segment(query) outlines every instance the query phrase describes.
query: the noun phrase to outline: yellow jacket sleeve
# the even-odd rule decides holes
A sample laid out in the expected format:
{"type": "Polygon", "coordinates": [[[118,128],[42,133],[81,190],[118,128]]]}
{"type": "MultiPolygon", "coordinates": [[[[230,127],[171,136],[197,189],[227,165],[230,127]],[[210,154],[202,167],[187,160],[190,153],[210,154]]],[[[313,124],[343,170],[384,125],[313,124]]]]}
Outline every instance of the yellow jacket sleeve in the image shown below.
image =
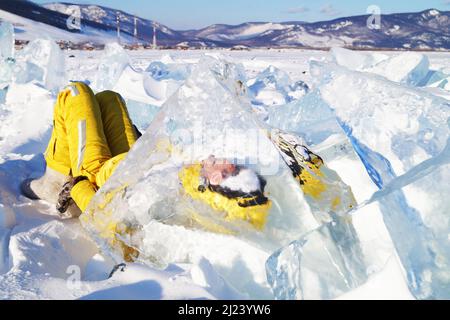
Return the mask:
{"type": "Polygon", "coordinates": [[[96,182],[97,186],[96,185],[87,180],[84,180],[78,183],[72,188],[71,193],[72,198],[83,213],[84,212],[95,194],[98,186],[99,187],[103,186],[113,173],[121,161],[126,157],[127,153],[123,153],[106,161],[103,166],[98,173],[96,177],[97,182],[96,182]]]}
{"type": "Polygon", "coordinates": [[[114,157],[105,162],[96,176],[96,182],[97,186],[102,187],[111,176],[114,172],[122,160],[126,157],[127,153],[128,152],[125,152],[114,157]]]}
{"type": "Polygon", "coordinates": [[[84,212],[92,199],[96,193],[97,190],[94,184],[93,184],[88,180],[83,180],[78,183],[72,188],[71,192],[71,196],[72,198],[75,202],[82,212],[84,212]]]}

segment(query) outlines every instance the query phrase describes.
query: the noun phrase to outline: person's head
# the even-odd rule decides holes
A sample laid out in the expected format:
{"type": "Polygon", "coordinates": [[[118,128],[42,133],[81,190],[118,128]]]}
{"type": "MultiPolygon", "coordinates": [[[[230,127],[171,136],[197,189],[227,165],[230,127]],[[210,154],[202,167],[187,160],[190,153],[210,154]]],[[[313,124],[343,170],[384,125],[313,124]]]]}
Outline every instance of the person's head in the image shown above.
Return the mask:
{"type": "Polygon", "coordinates": [[[203,175],[208,181],[211,185],[220,185],[224,180],[233,175],[237,173],[238,169],[237,166],[228,161],[224,159],[218,159],[211,155],[208,159],[203,161],[202,164],[203,167],[202,170],[203,175]]]}

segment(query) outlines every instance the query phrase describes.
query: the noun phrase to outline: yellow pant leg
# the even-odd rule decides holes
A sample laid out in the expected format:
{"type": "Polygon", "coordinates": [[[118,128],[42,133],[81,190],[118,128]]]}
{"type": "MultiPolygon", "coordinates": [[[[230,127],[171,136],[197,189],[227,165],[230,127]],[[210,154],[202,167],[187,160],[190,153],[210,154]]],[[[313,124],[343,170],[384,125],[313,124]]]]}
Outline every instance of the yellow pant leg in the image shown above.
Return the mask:
{"type": "Polygon", "coordinates": [[[96,183],[96,175],[105,162],[112,158],[103,127],[101,111],[98,103],[92,91],[86,84],[79,82],[73,82],[64,93],[59,107],[64,121],[66,131],[69,150],[72,176],[86,176],[92,183],[96,183]]]}
{"type": "Polygon", "coordinates": [[[48,167],[58,172],[67,176],[71,173],[71,166],[67,136],[63,117],[61,112],[63,108],[61,105],[64,103],[67,94],[66,90],[59,93],[57,100],[54,107],[54,115],[52,135],[45,153],[45,159],[48,167]]]}
{"type": "Polygon", "coordinates": [[[102,167],[98,173],[96,177],[96,182],[97,186],[102,187],[115,171],[118,165],[124,160],[128,153],[126,152],[125,152],[114,157],[107,161],[102,167]]]}
{"type": "MultiPolygon", "coordinates": [[[[110,150],[113,157],[103,163],[103,164],[96,174],[96,179],[95,183],[97,187],[102,187],[114,172],[118,165],[126,156],[131,147],[137,141],[137,136],[130,118],[125,104],[121,96],[117,93],[110,91],[104,91],[95,96],[100,108],[104,133],[110,150]]],[[[72,190],[71,195],[75,202],[79,205],[80,209],[84,212],[95,194],[96,188],[91,184],[84,182],[72,190]]]]}
{"type": "Polygon", "coordinates": [[[129,151],[132,146],[137,140],[137,136],[124,101],[122,97],[118,93],[111,91],[104,91],[95,95],[100,107],[102,118],[103,126],[106,138],[113,157],[129,151]]]}

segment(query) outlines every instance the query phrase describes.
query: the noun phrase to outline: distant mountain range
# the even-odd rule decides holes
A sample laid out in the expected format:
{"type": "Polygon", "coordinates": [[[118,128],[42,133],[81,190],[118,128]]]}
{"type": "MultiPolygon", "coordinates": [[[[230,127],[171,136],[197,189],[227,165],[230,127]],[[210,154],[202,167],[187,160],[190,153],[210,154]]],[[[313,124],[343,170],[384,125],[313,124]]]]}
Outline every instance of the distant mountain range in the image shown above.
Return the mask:
{"type": "MultiPolygon", "coordinates": [[[[442,11],[431,9],[422,12],[382,15],[380,29],[376,30],[367,28],[368,15],[341,18],[329,21],[309,23],[305,22],[288,22],[282,23],[250,22],[235,26],[231,25],[213,25],[200,30],[177,31],[157,22],[138,17],[137,26],[139,41],[150,43],[153,37],[153,27],[155,26],[159,45],[172,46],[182,43],[192,46],[219,47],[231,47],[239,45],[251,47],[291,47],[326,48],[334,46],[343,46],[362,49],[397,49],[450,50],[450,11],[442,11]]],[[[96,5],[80,5],[68,3],[51,3],[41,6],[25,0],[0,0],[0,20],[11,20],[20,30],[18,37],[33,37],[36,33],[32,29],[38,27],[34,22],[39,22],[39,26],[45,34],[45,25],[51,27],[49,35],[58,39],[83,42],[88,41],[100,43],[109,41],[116,36],[116,15],[120,13],[121,33],[124,42],[133,42],[134,24],[134,16],[123,11],[96,5]],[[66,22],[72,6],[80,7],[82,27],[81,31],[68,29],[66,22]]]]}

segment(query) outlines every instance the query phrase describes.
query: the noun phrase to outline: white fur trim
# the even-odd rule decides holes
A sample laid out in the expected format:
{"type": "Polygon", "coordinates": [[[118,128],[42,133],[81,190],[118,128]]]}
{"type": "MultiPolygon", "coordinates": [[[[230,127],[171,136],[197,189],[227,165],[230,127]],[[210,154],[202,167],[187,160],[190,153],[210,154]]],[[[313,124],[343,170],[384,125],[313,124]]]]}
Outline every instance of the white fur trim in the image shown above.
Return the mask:
{"type": "Polygon", "coordinates": [[[247,193],[259,191],[261,187],[259,178],[255,172],[249,169],[241,169],[238,175],[229,177],[223,181],[220,185],[222,187],[227,188],[234,191],[241,191],[247,193]]]}

